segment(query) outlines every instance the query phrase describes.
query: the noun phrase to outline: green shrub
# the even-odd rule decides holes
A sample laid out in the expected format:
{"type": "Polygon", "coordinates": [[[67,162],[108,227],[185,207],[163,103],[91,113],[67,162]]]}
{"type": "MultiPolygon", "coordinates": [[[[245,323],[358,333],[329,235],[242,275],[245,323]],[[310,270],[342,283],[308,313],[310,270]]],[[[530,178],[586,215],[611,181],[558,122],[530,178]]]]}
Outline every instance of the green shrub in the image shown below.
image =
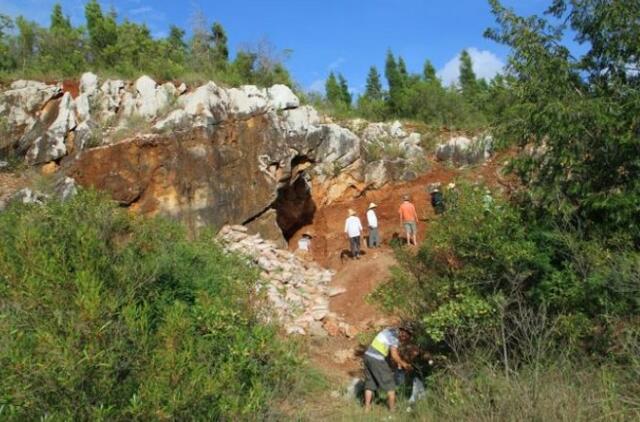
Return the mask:
{"type": "Polygon", "coordinates": [[[189,242],[182,227],[166,220],[135,218],[93,192],[83,192],[66,203],[52,202],[44,206],[16,206],[0,214],[0,337],[0,416],[10,420],[112,420],[259,419],[269,402],[290,392],[299,363],[293,345],[278,340],[276,327],[262,323],[257,317],[257,273],[240,258],[225,253],[207,233],[189,242]]]}
{"type": "Polygon", "coordinates": [[[505,365],[513,365],[515,360],[528,361],[538,348],[557,349],[566,353],[584,352],[608,355],[616,340],[614,334],[628,316],[640,314],[640,284],[639,253],[622,242],[617,248],[602,240],[582,238],[579,233],[571,232],[528,218],[528,214],[497,197],[487,202],[484,190],[463,183],[443,193],[448,210],[431,224],[428,236],[416,256],[400,251],[398,256],[400,265],[392,274],[391,280],[373,293],[373,298],[390,310],[418,324],[424,346],[444,345],[458,356],[483,350],[500,358],[505,365]]]}

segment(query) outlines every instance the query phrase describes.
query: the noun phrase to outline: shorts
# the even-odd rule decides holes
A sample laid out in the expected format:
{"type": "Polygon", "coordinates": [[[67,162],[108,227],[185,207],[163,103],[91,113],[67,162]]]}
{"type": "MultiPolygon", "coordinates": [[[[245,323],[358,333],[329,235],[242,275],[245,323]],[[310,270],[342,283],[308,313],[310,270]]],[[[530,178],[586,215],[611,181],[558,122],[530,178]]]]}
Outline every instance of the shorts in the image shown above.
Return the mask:
{"type": "Polygon", "coordinates": [[[364,357],[364,369],[365,379],[364,388],[365,390],[376,391],[380,389],[386,392],[395,391],[396,386],[393,373],[388,363],[384,360],[379,360],[371,357],[365,354],[364,357]]]}
{"type": "Polygon", "coordinates": [[[416,222],[412,221],[406,221],[408,222],[404,222],[405,231],[410,234],[414,236],[417,232],[417,226],[416,222]]]}

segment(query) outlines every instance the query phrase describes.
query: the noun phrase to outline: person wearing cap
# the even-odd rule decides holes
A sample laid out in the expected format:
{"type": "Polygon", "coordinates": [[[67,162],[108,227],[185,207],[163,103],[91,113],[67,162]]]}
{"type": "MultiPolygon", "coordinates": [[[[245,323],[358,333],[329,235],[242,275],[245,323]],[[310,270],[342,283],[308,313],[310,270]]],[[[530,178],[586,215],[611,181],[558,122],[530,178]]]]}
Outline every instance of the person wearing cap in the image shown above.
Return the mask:
{"type": "Polygon", "coordinates": [[[410,201],[409,195],[403,195],[403,202],[399,209],[400,223],[404,226],[407,238],[407,244],[417,245],[417,223],[418,219],[416,210],[414,205],[410,201]]]}
{"type": "Polygon", "coordinates": [[[377,216],[374,209],[378,207],[376,204],[372,202],[369,205],[366,215],[367,219],[369,236],[368,237],[368,248],[377,248],[380,244],[378,228],[378,221],[377,216]]]}
{"type": "Polygon", "coordinates": [[[411,364],[402,359],[399,352],[399,344],[408,342],[410,338],[410,333],[406,328],[400,327],[392,327],[384,330],[378,333],[364,354],[363,358],[365,378],[364,387],[365,392],[364,399],[365,411],[369,413],[374,393],[379,390],[383,390],[387,393],[389,409],[394,412],[396,399],[395,391],[396,387],[393,371],[390,365],[390,361],[400,369],[411,370],[411,364]]]}
{"type": "Polygon", "coordinates": [[[348,212],[349,216],[345,222],[345,228],[344,230],[349,240],[351,253],[352,258],[359,259],[360,255],[360,238],[362,231],[362,227],[360,219],[356,216],[356,212],[352,209],[349,209],[348,212]]]}

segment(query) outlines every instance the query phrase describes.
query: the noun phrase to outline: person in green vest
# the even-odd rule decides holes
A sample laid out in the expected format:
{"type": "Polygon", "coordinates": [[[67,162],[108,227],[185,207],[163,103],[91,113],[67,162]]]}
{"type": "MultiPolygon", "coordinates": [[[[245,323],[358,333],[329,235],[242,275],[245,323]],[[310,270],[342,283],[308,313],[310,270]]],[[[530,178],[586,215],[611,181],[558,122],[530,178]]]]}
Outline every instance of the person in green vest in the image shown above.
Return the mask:
{"type": "Polygon", "coordinates": [[[390,361],[400,369],[411,370],[411,365],[402,358],[399,353],[399,348],[400,344],[408,342],[410,335],[409,331],[401,327],[396,328],[388,328],[378,333],[365,353],[363,358],[364,362],[365,383],[364,384],[365,395],[364,397],[365,411],[369,412],[371,408],[371,403],[374,395],[377,390],[382,390],[386,392],[388,397],[388,406],[391,412],[395,410],[396,398],[395,390],[396,388],[393,370],[390,365],[390,361]]]}

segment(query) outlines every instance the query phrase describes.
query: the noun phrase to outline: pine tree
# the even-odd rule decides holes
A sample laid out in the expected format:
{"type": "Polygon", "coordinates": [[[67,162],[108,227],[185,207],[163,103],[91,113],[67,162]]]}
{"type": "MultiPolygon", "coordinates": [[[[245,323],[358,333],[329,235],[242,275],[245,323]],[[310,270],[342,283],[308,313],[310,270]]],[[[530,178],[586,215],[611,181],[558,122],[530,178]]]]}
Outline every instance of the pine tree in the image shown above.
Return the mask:
{"type": "Polygon", "coordinates": [[[406,64],[404,60],[400,55],[398,58],[398,71],[400,78],[401,87],[405,87],[408,84],[409,80],[409,75],[407,69],[406,64]]]}
{"type": "Polygon", "coordinates": [[[429,82],[433,82],[437,81],[437,77],[435,68],[431,62],[431,61],[427,59],[424,64],[423,71],[423,77],[424,81],[429,82]]]}
{"type": "Polygon", "coordinates": [[[352,101],[352,97],[350,92],[349,91],[348,83],[342,74],[339,74],[338,79],[338,81],[340,86],[341,96],[341,102],[347,105],[347,107],[350,107],[352,101]]]}
{"type": "Polygon", "coordinates": [[[375,66],[371,66],[368,75],[366,84],[366,88],[364,96],[370,99],[379,100],[383,98],[383,93],[379,74],[377,69],[375,66]]]}
{"type": "Polygon", "coordinates": [[[460,57],[460,76],[459,78],[460,86],[464,95],[469,98],[473,97],[477,90],[478,85],[476,76],[473,70],[473,63],[471,58],[467,50],[463,50],[460,57]]]}
{"type": "Polygon", "coordinates": [[[60,3],[56,3],[53,8],[51,16],[50,31],[66,32],[71,32],[72,28],[69,18],[64,16],[60,3]]]}
{"type": "Polygon", "coordinates": [[[334,73],[331,72],[325,84],[325,91],[326,97],[329,103],[335,106],[336,105],[343,101],[343,96],[341,87],[334,73]]]}
{"type": "Polygon", "coordinates": [[[399,98],[402,87],[402,78],[395,59],[391,50],[388,50],[385,66],[385,74],[389,88],[389,101],[388,99],[390,110],[394,113],[398,111],[399,105],[399,98]]]}
{"type": "Polygon", "coordinates": [[[100,6],[97,0],[91,0],[85,7],[85,15],[87,23],[87,28],[89,35],[91,50],[94,56],[94,60],[102,61],[104,64],[111,65],[117,58],[117,54],[112,51],[106,51],[112,46],[116,44],[117,40],[117,34],[116,13],[112,10],[109,14],[104,15],[100,6]]]}
{"type": "Polygon", "coordinates": [[[212,27],[211,32],[211,41],[213,45],[213,57],[214,65],[219,68],[223,68],[228,64],[229,54],[228,45],[228,41],[226,33],[223,27],[219,22],[215,22],[212,27]]]}

